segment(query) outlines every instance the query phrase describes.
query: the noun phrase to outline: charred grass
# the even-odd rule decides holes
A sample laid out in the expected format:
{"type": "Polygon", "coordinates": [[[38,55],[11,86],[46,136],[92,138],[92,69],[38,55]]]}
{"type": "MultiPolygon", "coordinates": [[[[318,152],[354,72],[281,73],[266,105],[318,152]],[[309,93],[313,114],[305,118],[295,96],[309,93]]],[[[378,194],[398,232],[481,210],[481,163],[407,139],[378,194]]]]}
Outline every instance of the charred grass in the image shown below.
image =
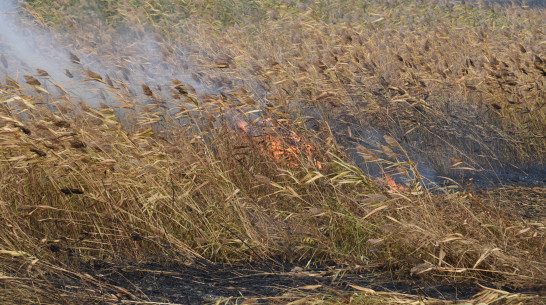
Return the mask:
{"type": "MultiPolygon", "coordinates": [[[[544,218],[540,213],[518,216],[491,202],[524,202],[522,192],[482,193],[445,189],[433,192],[425,190],[412,160],[398,161],[392,150],[403,153],[425,143],[428,162],[477,169],[485,163],[544,164],[546,46],[543,9],[486,7],[445,3],[421,4],[391,1],[387,4],[349,1],[302,3],[197,1],[193,2],[151,1],[92,1],[86,2],[28,1],[24,11],[75,49],[69,73],[81,77],[74,82],[95,83],[116,98],[114,104],[91,107],[69,95],[54,95],[41,84],[48,73],[24,80],[9,78],[0,88],[0,283],[2,303],[30,303],[119,302],[130,299],[146,303],[141,294],[86,272],[88,266],[155,263],[164,266],[191,266],[199,262],[227,264],[295,264],[310,270],[334,264],[338,271],[383,268],[394,278],[443,283],[475,281],[484,285],[472,302],[503,303],[540,302],[534,295],[545,285],[544,218]],[[129,58],[146,65],[148,57],[110,56],[128,48],[116,35],[121,32],[142,38],[151,32],[162,55],[160,62],[172,70],[191,70],[189,78],[225,94],[201,94],[179,80],[162,83],[175,93],[167,101],[153,84],[125,84],[133,66],[122,64],[129,58]],[[362,172],[343,152],[335,135],[340,118],[345,117],[391,135],[372,148],[359,150],[414,179],[404,190],[393,191],[362,172]],[[302,154],[297,161],[281,162],[264,153],[264,144],[249,140],[232,124],[234,113],[251,115],[256,109],[282,123],[284,130],[312,140],[320,148],[311,156],[302,154]],[[93,56],[121,69],[118,75],[104,75],[79,66],[80,59],[93,56]],[[303,110],[313,108],[322,118],[316,130],[308,130],[309,114],[303,110]],[[409,144],[404,150],[396,140],[409,144]]],[[[421,296],[371,291],[354,284],[350,292],[332,289],[321,290],[310,284],[301,289],[261,300],[269,302],[346,303],[361,304],[423,302],[421,296]]],[[[544,206],[543,196],[533,196],[532,205],[544,206]]],[[[219,301],[237,303],[244,299],[230,298],[219,301]]],[[[543,195],[543,187],[532,191],[543,195]]]]}

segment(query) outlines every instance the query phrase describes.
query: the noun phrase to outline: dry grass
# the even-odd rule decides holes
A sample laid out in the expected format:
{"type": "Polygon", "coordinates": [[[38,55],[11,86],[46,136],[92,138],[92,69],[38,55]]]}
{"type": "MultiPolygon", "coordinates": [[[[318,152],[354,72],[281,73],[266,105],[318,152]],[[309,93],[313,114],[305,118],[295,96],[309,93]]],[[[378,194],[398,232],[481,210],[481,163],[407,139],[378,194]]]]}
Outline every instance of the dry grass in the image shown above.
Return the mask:
{"type": "MultiPolygon", "coordinates": [[[[403,172],[412,172],[415,182],[407,192],[390,192],[349,162],[331,132],[341,114],[361,120],[408,142],[429,143],[429,162],[446,166],[455,155],[474,168],[492,160],[522,164],[527,160],[543,165],[546,148],[544,139],[546,116],[544,9],[481,9],[474,6],[404,4],[395,0],[386,5],[345,1],[308,4],[234,1],[146,2],[89,1],[84,4],[65,4],[55,1],[33,1],[25,8],[41,25],[49,27],[77,50],[69,73],[75,73],[74,86],[116,98],[113,104],[91,108],[74,97],[53,95],[37,78],[7,79],[0,91],[0,229],[0,302],[67,303],[78,301],[115,302],[101,295],[106,284],[78,272],[80,264],[128,261],[136,262],[187,263],[200,259],[222,262],[280,260],[317,264],[333,262],[351,265],[382,265],[393,269],[397,277],[417,276],[442,281],[477,279],[503,287],[531,289],[545,284],[544,222],[514,217],[483,202],[476,194],[461,192],[432,193],[423,189],[412,162],[396,166],[403,172]],[[320,143],[314,158],[301,154],[295,167],[264,154],[263,144],[248,141],[233,124],[233,116],[255,117],[254,110],[283,122],[283,130],[320,143]],[[153,35],[166,70],[151,73],[158,84],[175,92],[169,100],[153,84],[131,83],[122,74],[139,75],[136,66],[159,63],[137,50],[146,44],[153,35]],[[126,72],[110,75],[76,64],[92,57],[126,72]],[[315,107],[324,116],[318,133],[306,129],[305,109],[315,107]],[[57,293],[51,277],[68,278],[87,290],[57,293]],[[191,78],[200,86],[225,92],[224,96],[194,92],[186,80],[191,78]],[[141,38],[132,46],[118,36],[118,30],[141,38]],[[190,70],[182,83],[164,72],[190,70]],[[93,28],[87,21],[98,16],[103,21],[93,28]],[[462,142],[459,132],[469,132],[462,142]],[[476,156],[469,152],[479,146],[476,156]]],[[[311,296],[301,302],[347,303],[420,303],[419,298],[395,294],[370,296],[355,295],[311,296]]],[[[529,297],[485,289],[476,302],[524,302],[529,297]]],[[[388,161],[393,149],[402,153],[393,138],[384,138],[380,157],[388,161]]]]}

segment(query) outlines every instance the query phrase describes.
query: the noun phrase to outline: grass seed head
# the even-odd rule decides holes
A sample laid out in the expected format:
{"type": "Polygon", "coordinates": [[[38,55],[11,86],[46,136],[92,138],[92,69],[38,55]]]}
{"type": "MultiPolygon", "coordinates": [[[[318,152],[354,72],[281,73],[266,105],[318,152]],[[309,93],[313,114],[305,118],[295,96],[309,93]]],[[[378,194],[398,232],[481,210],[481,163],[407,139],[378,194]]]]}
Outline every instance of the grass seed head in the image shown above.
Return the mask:
{"type": "Polygon", "coordinates": [[[99,80],[101,81],[103,80],[101,76],[97,73],[89,69],[87,69],[86,72],[87,75],[91,78],[95,80],[99,80]]]}
{"type": "Polygon", "coordinates": [[[370,162],[379,160],[379,158],[374,153],[363,146],[362,145],[358,145],[357,148],[357,150],[362,157],[363,157],[365,161],[370,162]]]}
{"type": "Polygon", "coordinates": [[[29,85],[38,86],[42,85],[41,84],[37,79],[32,76],[28,75],[24,75],[24,77],[26,81],[29,85]]]}
{"type": "Polygon", "coordinates": [[[37,68],[36,71],[37,69],[38,76],[43,77],[48,77],[49,75],[50,74],[46,71],[42,69],[37,68]]]}
{"type": "Polygon", "coordinates": [[[6,84],[11,87],[15,88],[19,88],[21,87],[17,81],[10,77],[11,76],[6,75],[6,84]]]}
{"type": "Polygon", "coordinates": [[[69,55],[70,61],[76,64],[81,64],[80,60],[74,53],[70,52],[69,55]]]}
{"type": "Polygon", "coordinates": [[[141,86],[144,94],[150,97],[155,97],[155,96],[152,90],[148,85],[144,84],[141,85],[141,86]]]}

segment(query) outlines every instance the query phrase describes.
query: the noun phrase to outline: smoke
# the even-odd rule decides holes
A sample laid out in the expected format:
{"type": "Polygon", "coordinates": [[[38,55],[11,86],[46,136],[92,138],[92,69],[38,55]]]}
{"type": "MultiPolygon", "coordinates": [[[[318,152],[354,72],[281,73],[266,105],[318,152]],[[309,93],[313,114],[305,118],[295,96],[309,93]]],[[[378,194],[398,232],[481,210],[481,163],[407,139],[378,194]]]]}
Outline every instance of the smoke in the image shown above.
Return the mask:
{"type": "MultiPolygon", "coordinates": [[[[222,78],[212,70],[211,74],[201,73],[202,67],[211,64],[196,61],[194,56],[207,50],[197,50],[168,41],[136,24],[120,25],[116,31],[105,31],[100,22],[74,25],[86,28],[75,29],[81,34],[68,40],[58,37],[36,25],[32,17],[25,16],[18,2],[0,0],[0,73],[15,80],[24,87],[27,80],[25,76],[32,76],[40,82],[40,86],[49,92],[48,98],[64,98],[65,93],[54,85],[62,87],[70,96],[71,100],[81,101],[90,106],[97,106],[103,103],[112,107],[126,102],[144,105],[161,103],[168,112],[176,102],[172,96],[177,89],[172,79],[180,80],[196,95],[226,96],[225,92],[238,87],[254,88],[254,98],[260,99],[265,96],[258,81],[249,77],[227,78],[222,74],[222,78]],[[48,71],[46,75],[36,69],[48,71]],[[101,82],[92,76],[99,75],[101,82]]],[[[361,145],[369,149],[377,149],[385,134],[395,136],[402,144],[422,176],[431,181],[438,182],[437,175],[456,176],[456,172],[444,170],[450,161],[448,155],[457,155],[450,144],[472,143],[464,138],[438,140],[423,136],[413,138],[402,133],[396,137],[392,129],[380,128],[376,123],[357,114],[353,117],[344,111],[337,115],[319,107],[305,109],[293,100],[292,110],[287,110],[293,117],[302,114],[320,120],[327,120],[339,145],[345,149],[345,153],[368,174],[378,177],[385,169],[375,164],[365,162],[355,147],[361,145]],[[445,155],[445,164],[434,164],[434,158],[429,158],[433,145],[437,151],[445,155]]],[[[491,177],[495,180],[533,179],[537,181],[544,177],[544,169],[539,169],[530,175],[513,175],[513,171],[504,172],[502,161],[497,161],[494,166],[484,165],[480,177],[491,177]],[[498,177],[500,172],[505,173],[506,178],[498,177]]],[[[472,135],[472,122],[461,124],[454,122],[452,128],[472,135]]],[[[257,110],[263,110],[259,102],[248,112],[253,112],[247,120],[251,122],[261,115],[257,110]]],[[[490,154],[468,144],[468,151],[477,156],[490,154]]],[[[236,119],[243,117],[241,113],[228,110],[226,114],[236,119]]],[[[34,92],[32,85],[25,91],[34,92]]],[[[187,109],[193,109],[194,105],[189,104],[187,109]]],[[[461,117],[469,116],[462,112],[461,117]]],[[[473,117],[482,117],[477,113],[473,117]]],[[[229,58],[221,60],[230,62],[229,58]]]]}
{"type": "Polygon", "coordinates": [[[97,106],[101,103],[111,105],[120,99],[119,95],[113,94],[108,89],[116,88],[125,90],[125,99],[131,99],[136,102],[146,102],[147,98],[142,86],[148,86],[154,93],[154,97],[167,104],[172,90],[172,78],[177,79],[194,89],[196,94],[218,94],[219,90],[205,85],[197,78],[190,75],[190,62],[185,60],[187,51],[180,47],[176,48],[158,40],[154,35],[141,29],[136,30],[130,26],[123,27],[117,32],[104,32],[99,25],[88,24],[82,32],[88,35],[80,40],[65,41],[38,27],[29,17],[24,15],[18,4],[12,1],[0,1],[0,54],[2,61],[0,65],[0,72],[6,76],[14,79],[23,86],[26,81],[25,75],[35,77],[53,98],[63,95],[63,91],[52,86],[57,84],[70,94],[71,98],[76,98],[91,106],[97,106]],[[102,82],[92,81],[97,74],[102,82]]]}
{"type": "Polygon", "coordinates": [[[51,43],[51,38],[45,33],[32,30],[25,24],[21,22],[20,15],[20,11],[16,5],[10,1],[1,1],[0,4],[0,32],[0,52],[3,57],[3,62],[1,68],[5,75],[11,75],[19,78],[23,74],[36,74],[36,67],[45,70],[53,77],[60,82],[67,82],[68,78],[61,73],[60,66],[68,66],[68,61],[62,58],[68,58],[68,54],[63,50],[55,48],[51,43]]]}
{"type": "Polygon", "coordinates": [[[494,4],[498,4],[506,6],[514,5],[527,6],[532,8],[535,7],[546,7],[546,1],[542,0],[486,0],[485,3],[494,4]]]}

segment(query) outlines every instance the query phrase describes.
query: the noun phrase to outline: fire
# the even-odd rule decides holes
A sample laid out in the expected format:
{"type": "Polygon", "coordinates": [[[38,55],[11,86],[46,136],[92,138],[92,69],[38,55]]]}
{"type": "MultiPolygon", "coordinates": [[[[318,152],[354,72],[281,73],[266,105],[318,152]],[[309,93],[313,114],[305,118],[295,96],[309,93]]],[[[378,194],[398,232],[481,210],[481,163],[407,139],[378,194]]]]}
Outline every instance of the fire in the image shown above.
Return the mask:
{"type": "Polygon", "coordinates": [[[383,182],[387,188],[391,191],[403,192],[407,191],[407,187],[404,185],[396,183],[396,182],[392,177],[392,176],[386,173],[385,173],[383,182]]]}
{"type": "Polygon", "coordinates": [[[265,124],[262,128],[268,130],[267,134],[260,132],[258,136],[251,136],[251,127],[247,122],[240,118],[236,118],[235,122],[238,128],[242,130],[248,139],[257,144],[260,144],[260,151],[271,158],[277,163],[286,163],[289,167],[294,168],[298,166],[298,162],[299,156],[304,155],[310,157],[318,168],[322,168],[322,164],[317,160],[315,159],[316,149],[313,145],[304,141],[291,130],[288,135],[283,135],[283,133],[275,123],[273,119],[269,118],[265,119],[265,124]]]}
{"type": "MultiPolygon", "coordinates": [[[[316,148],[310,143],[305,141],[293,131],[287,131],[280,129],[273,119],[269,118],[265,119],[263,124],[258,127],[253,127],[242,118],[234,116],[235,125],[243,132],[244,139],[260,145],[260,151],[264,154],[270,157],[277,163],[284,163],[293,168],[298,167],[298,161],[300,156],[306,156],[313,160],[316,166],[321,170],[322,166],[320,161],[316,160],[316,148]]],[[[402,184],[397,183],[391,175],[385,173],[384,178],[378,180],[379,184],[384,185],[389,191],[404,192],[408,192],[408,187],[402,184]]]]}

